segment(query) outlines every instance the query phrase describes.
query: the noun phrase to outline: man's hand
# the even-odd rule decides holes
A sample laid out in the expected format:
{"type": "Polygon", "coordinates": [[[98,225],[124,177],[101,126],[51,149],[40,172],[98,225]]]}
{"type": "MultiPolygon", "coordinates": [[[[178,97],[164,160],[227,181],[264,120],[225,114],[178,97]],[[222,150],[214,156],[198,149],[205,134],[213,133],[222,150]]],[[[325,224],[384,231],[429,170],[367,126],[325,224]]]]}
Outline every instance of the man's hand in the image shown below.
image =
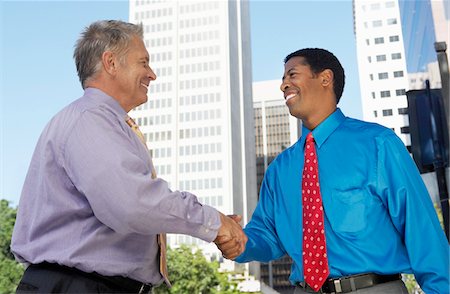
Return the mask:
{"type": "Polygon", "coordinates": [[[246,243],[248,239],[239,223],[242,217],[237,215],[230,216],[226,216],[220,213],[221,223],[222,224],[220,228],[217,236],[214,241],[224,257],[232,260],[241,254],[245,249],[246,243]]]}

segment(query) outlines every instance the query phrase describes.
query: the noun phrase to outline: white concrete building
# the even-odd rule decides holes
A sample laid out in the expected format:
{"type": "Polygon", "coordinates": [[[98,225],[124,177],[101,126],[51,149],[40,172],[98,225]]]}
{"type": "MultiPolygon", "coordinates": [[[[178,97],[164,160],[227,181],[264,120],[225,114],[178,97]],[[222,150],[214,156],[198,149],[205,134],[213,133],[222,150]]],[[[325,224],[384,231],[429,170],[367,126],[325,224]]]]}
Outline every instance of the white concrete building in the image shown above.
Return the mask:
{"type": "MultiPolygon", "coordinates": [[[[425,81],[429,80],[431,88],[438,88],[442,86],[434,43],[445,41],[448,48],[450,36],[449,31],[450,27],[449,16],[450,8],[447,1],[437,0],[406,1],[390,0],[354,0],[354,23],[358,58],[358,62],[363,110],[363,119],[376,122],[392,128],[409,148],[411,141],[409,135],[407,103],[405,92],[409,90],[425,88],[425,81]]],[[[447,48],[447,57],[450,50],[447,48]]]]}
{"type": "MultiPolygon", "coordinates": [[[[150,85],[147,103],[131,112],[146,137],[158,175],[168,181],[172,190],[185,190],[195,193],[201,202],[215,207],[226,214],[234,213],[243,215],[245,224],[257,201],[253,110],[249,18],[249,3],[244,1],[180,1],[140,0],[130,2],[129,18],[131,23],[143,23],[145,43],[150,55],[150,63],[158,78],[150,85]]],[[[222,257],[216,246],[185,235],[168,235],[168,244],[174,248],[182,244],[198,245],[208,257],[222,261],[222,257]]],[[[225,268],[234,269],[234,261],[222,264],[225,268]]]]}
{"type": "Polygon", "coordinates": [[[406,145],[410,147],[409,124],[407,113],[407,104],[406,91],[409,89],[402,30],[399,6],[397,0],[380,0],[374,1],[354,0],[354,25],[356,40],[362,104],[364,120],[378,123],[393,129],[406,145]]]}

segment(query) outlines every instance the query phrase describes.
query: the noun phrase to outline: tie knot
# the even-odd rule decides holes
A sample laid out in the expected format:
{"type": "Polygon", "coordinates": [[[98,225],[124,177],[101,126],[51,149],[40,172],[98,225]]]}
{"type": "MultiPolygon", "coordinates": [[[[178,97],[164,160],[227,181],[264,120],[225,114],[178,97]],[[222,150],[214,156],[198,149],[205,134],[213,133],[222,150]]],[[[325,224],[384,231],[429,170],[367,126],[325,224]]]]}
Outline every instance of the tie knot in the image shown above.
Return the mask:
{"type": "Polygon", "coordinates": [[[307,136],[306,138],[306,142],[309,143],[315,142],[314,141],[314,139],[311,131],[307,136]]]}

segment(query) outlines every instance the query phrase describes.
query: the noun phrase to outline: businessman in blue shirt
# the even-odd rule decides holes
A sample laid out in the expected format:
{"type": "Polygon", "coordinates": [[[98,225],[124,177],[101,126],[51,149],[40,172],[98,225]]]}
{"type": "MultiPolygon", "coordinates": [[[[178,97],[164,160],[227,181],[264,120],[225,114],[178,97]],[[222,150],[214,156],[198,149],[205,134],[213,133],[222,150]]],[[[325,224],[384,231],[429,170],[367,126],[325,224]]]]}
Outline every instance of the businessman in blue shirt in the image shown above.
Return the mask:
{"type": "MultiPolygon", "coordinates": [[[[259,203],[244,231],[249,236],[245,251],[236,258],[237,262],[257,261],[266,262],[288,255],[293,259],[290,281],[296,286],[295,293],[315,293],[311,285],[305,282],[303,260],[302,172],[304,164],[305,139],[312,132],[318,163],[318,176],[323,207],[324,231],[326,243],[326,257],[328,261],[328,276],[320,289],[321,293],[408,293],[400,277],[400,273],[413,273],[424,293],[449,293],[449,247],[429,195],[417,169],[403,143],[392,130],[374,123],[369,123],[346,117],[337,106],[343,91],[345,78],[344,71],[338,59],[327,50],[307,48],[291,53],[285,59],[285,70],[281,86],[290,114],[303,121],[302,137],[295,144],[281,153],[268,167],[261,187],[259,203]]],[[[224,244],[221,248],[226,257],[228,247],[224,244]]]]}

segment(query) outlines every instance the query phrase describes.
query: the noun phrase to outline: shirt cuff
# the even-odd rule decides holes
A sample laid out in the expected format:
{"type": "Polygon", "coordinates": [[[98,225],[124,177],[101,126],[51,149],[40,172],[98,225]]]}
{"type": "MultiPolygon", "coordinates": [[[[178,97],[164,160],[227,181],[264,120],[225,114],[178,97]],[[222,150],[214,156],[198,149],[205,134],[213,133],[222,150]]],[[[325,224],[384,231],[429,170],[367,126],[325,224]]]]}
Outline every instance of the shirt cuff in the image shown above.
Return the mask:
{"type": "Polygon", "coordinates": [[[203,205],[204,217],[204,222],[200,227],[197,233],[199,238],[208,242],[210,242],[214,241],[217,236],[219,230],[221,226],[220,215],[218,211],[214,208],[210,206],[206,205],[203,205]]]}

